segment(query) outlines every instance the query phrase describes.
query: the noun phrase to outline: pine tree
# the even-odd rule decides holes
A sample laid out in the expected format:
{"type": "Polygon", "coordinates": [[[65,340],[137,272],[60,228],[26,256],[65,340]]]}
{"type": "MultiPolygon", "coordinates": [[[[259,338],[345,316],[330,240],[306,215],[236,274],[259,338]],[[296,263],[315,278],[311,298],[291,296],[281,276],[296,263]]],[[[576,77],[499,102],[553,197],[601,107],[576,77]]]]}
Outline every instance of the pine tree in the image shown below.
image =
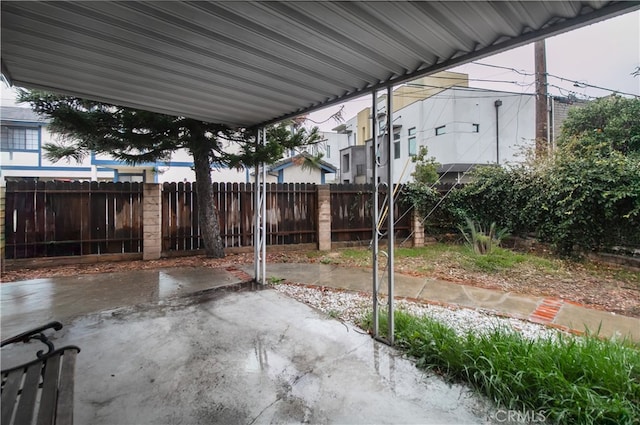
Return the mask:
{"type": "Polygon", "coordinates": [[[169,160],[173,152],[183,149],[189,152],[193,157],[198,203],[198,218],[206,255],[213,258],[224,258],[224,253],[217,210],[213,196],[211,172],[212,165],[221,165],[233,168],[250,167],[260,163],[271,163],[281,158],[285,150],[319,142],[321,138],[316,127],[308,132],[303,126],[284,123],[267,128],[267,144],[256,143],[254,132],[243,129],[233,129],[221,124],[210,123],[194,119],[167,115],[35,90],[19,90],[18,102],[28,102],[36,113],[46,116],[50,119],[49,130],[65,136],[58,144],[50,143],[43,146],[47,158],[54,161],[69,157],[78,161],[91,153],[111,155],[115,159],[131,164],[169,160]],[[224,148],[222,141],[236,143],[239,148],[233,151],[224,148]]]}

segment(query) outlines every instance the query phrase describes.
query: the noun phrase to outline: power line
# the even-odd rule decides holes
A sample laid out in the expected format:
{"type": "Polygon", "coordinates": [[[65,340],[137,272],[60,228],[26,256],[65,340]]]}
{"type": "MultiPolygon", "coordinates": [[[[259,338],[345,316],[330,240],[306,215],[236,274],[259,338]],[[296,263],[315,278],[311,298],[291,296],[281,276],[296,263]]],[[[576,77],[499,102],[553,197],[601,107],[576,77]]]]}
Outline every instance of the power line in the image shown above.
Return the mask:
{"type": "Polygon", "coordinates": [[[579,87],[588,87],[611,92],[614,93],[622,94],[634,97],[639,98],[640,96],[635,94],[625,92],[618,90],[611,89],[591,84],[574,80],[569,79],[562,77],[557,76],[553,74],[547,73],[548,76],[559,79],[562,81],[570,82],[574,84],[574,86],[579,87]]]}
{"type": "MultiPolygon", "coordinates": [[[[638,98],[640,96],[636,94],[621,91],[596,85],[591,84],[568,78],[549,73],[546,73],[547,76],[552,77],[558,79],[562,81],[569,82],[578,87],[588,87],[610,92],[622,94],[638,98]]],[[[508,67],[492,64],[483,63],[474,61],[473,64],[499,69],[502,69],[512,71],[524,76],[535,76],[535,73],[532,73],[510,67],[508,67]]]]}
{"type": "Polygon", "coordinates": [[[514,68],[491,64],[483,63],[475,61],[474,61],[470,63],[474,64],[492,68],[508,70],[519,74],[525,76],[535,76],[535,73],[525,72],[527,71],[522,70],[518,70],[514,68]]]}
{"type": "MultiPolygon", "coordinates": [[[[433,75],[428,78],[433,78],[451,80],[455,80],[465,82],[473,81],[478,82],[504,83],[514,84],[522,86],[528,84],[517,81],[509,80],[500,80],[480,78],[462,78],[439,76],[435,76],[433,75]]],[[[420,83],[413,82],[409,82],[404,84],[404,85],[409,87],[414,86],[435,87],[437,88],[448,87],[450,86],[439,86],[420,83]]],[[[466,87],[464,88],[474,89],[474,87],[466,87]]],[[[456,87],[462,87],[461,85],[456,87]]]]}
{"type": "MultiPolygon", "coordinates": [[[[449,98],[462,99],[475,99],[492,98],[497,95],[506,97],[529,96],[535,95],[533,93],[519,92],[513,92],[490,89],[473,87],[449,86],[438,86],[419,84],[415,84],[416,87],[433,88],[438,88],[443,90],[430,96],[426,97],[419,92],[411,93],[402,93],[394,92],[396,96],[403,98],[428,99],[432,98],[443,99],[449,98]],[[444,92],[450,89],[462,91],[490,93],[490,95],[484,96],[474,96],[470,95],[466,96],[458,96],[457,94],[443,95],[444,92]]],[[[522,87],[528,88],[532,86],[534,82],[526,84],[518,84],[522,87]]]]}

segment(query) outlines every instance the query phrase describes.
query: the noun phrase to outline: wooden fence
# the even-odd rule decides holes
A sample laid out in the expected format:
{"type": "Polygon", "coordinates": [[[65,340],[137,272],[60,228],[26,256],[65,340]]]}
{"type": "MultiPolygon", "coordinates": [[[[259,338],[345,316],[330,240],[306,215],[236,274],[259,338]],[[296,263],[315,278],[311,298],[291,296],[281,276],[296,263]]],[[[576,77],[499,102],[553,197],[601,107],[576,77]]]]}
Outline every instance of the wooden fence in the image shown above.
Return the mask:
{"type": "MultiPolygon", "coordinates": [[[[7,182],[5,223],[6,259],[12,259],[99,254],[143,253],[143,208],[148,216],[161,218],[162,246],[157,248],[164,253],[202,249],[197,216],[198,203],[194,183],[166,183],[162,186],[161,203],[143,202],[143,184],[133,183],[59,182],[24,182],[7,182]]],[[[318,188],[313,184],[274,184],[267,184],[266,209],[267,245],[277,245],[318,243],[319,222],[318,188]]],[[[331,241],[335,242],[371,240],[372,185],[330,185],[331,241]]],[[[225,248],[253,246],[254,185],[241,183],[213,183],[214,198],[218,209],[222,238],[225,248]]],[[[404,237],[410,233],[410,216],[402,205],[396,205],[396,237],[404,237]]]]}
{"type": "Polygon", "coordinates": [[[7,259],[114,253],[135,253],[142,252],[142,185],[137,183],[55,182],[20,181],[22,182],[7,182],[5,206],[5,255],[7,259]]]}
{"type": "MultiPolygon", "coordinates": [[[[331,184],[330,188],[331,206],[331,242],[358,241],[369,241],[372,236],[372,218],[373,194],[374,186],[370,184],[331,184]]],[[[394,208],[395,218],[395,225],[396,237],[405,237],[411,232],[411,215],[407,213],[411,208],[397,201],[394,208]]],[[[379,192],[379,203],[382,208],[386,196],[386,192],[379,192]]],[[[382,232],[386,231],[386,222],[383,221],[382,232]]]]}
{"type": "MultiPolygon", "coordinates": [[[[317,242],[316,212],[317,206],[316,188],[314,184],[272,184],[267,185],[266,207],[267,245],[276,245],[311,243],[317,242]]],[[[197,216],[197,197],[195,191],[195,184],[187,183],[164,183],[162,194],[162,252],[202,249],[197,216]]],[[[213,189],[220,222],[221,235],[225,248],[253,246],[254,184],[234,183],[214,183],[213,189]]]]}

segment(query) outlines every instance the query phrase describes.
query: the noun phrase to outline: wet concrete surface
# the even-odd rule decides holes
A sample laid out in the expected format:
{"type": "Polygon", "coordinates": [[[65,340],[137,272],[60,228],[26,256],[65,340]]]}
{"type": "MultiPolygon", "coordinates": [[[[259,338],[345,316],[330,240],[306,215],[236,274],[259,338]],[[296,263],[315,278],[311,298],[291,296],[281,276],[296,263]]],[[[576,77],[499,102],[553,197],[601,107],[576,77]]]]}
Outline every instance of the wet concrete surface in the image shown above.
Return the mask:
{"type": "MultiPolygon", "coordinates": [[[[81,347],[76,369],[75,421],[79,424],[188,424],[329,423],[401,423],[474,424],[491,422],[492,407],[462,386],[447,384],[438,377],[422,373],[393,349],[309,307],[271,290],[231,293],[220,290],[204,292],[196,296],[173,298],[78,317],[56,335],[55,345],[75,344],[81,347]]],[[[3,365],[24,358],[22,349],[3,349],[3,365]]]]}
{"type": "MultiPolygon", "coordinates": [[[[433,279],[408,276],[395,273],[395,296],[412,298],[427,302],[481,309],[525,320],[531,320],[541,323],[535,316],[546,299],[537,296],[525,295],[481,288],[433,279]]],[[[346,268],[333,265],[315,264],[275,263],[267,265],[267,277],[283,278],[293,282],[368,292],[372,292],[372,271],[364,268],[346,268]]],[[[601,337],[614,337],[629,338],[634,341],[640,341],[640,318],[627,317],[566,302],[559,302],[562,306],[553,317],[543,323],[581,332],[587,330],[598,333],[601,337]]],[[[387,275],[383,274],[380,283],[380,294],[387,294],[387,275]]],[[[252,266],[241,266],[242,270],[252,275],[253,270],[252,266]]]]}
{"type": "MultiPolygon", "coordinates": [[[[66,326],[53,337],[57,347],[68,344],[80,345],[76,375],[75,415],[77,424],[281,423],[492,423],[493,407],[461,386],[450,386],[437,377],[424,374],[394,350],[353,329],[275,291],[231,292],[247,288],[233,272],[206,268],[176,268],[12,282],[0,285],[2,330],[3,338],[56,319],[66,326]]],[[[502,311],[531,311],[538,299],[427,280],[396,275],[396,295],[435,301],[443,300],[502,311]]],[[[297,282],[370,292],[370,270],[341,268],[329,265],[268,264],[267,275],[297,282]]],[[[620,336],[639,331],[638,320],[564,303],[553,322],[581,329],[586,322],[593,330],[602,322],[602,330],[620,336]]],[[[3,347],[2,368],[29,361],[40,346],[3,347]]],[[[241,267],[252,275],[253,266],[241,267]]]]}
{"type": "Polygon", "coordinates": [[[222,269],[197,268],[171,268],[158,270],[146,270],[112,273],[99,275],[91,274],[66,277],[58,277],[0,284],[0,309],[2,317],[1,326],[2,336],[13,335],[53,320],[62,320],[85,314],[179,296],[239,282],[239,278],[222,269]]]}
{"type": "Polygon", "coordinates": [[[553,323],[565,325],[580,331],[601,335],[614,336],[618,338],[623,338],[627,337],[635,341],[640,341],[640,320],[636,318],[622,316],[613,313],[596,310],[582,309],[578,306],[570,304],[564,304],[559,311],[553,323]]]}
{"type": "MultiPolygon", "coordinates": [[[[542,299],[541,297],[531,297],[514,294],[426,278],[403,275],[396,273],[394,280],[394,296],[421,299],[475,308],[479,308],[498,311],[522,318],[528,317],[542,299]]],[[[372,292],[372,271],[361,268],[348,268],[322,264],[309,264],[280,263],[267,265],[267,277],[285,278],[289,281],[324,286],[335,287],[358,291],[372,292]]],[[[387,294],[387,274],[382,274],[380,281],[380,294],[387,294]]],[[[252,274],[254,270],[249,266],[241,266],[245,272],[252,274]]]]}

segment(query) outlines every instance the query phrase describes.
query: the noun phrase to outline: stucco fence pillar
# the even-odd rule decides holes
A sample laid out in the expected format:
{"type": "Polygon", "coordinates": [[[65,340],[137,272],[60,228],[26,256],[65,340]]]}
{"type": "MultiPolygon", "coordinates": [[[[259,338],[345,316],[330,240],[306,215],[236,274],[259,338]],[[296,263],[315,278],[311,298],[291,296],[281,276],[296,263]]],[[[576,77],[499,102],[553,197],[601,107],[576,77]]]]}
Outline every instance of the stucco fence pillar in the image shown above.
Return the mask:
{"type": "Polygon", "coordinates": [[[317,193],[318,217],[317,216],[318,222],[317,236],[318,242],[318,250],[323,251],[327,251],[331,250],[331,204],[330,189],[329,185],[317,185],[316,188],[317,193]]]}
{"type": "Polygon", "coordinates": [[[143,260],[153,260],[160,259],[162,248],[162,215],[161,211],[162,205],[162,186],[159,184],[143,184],[143,260]]]}
{"type": "Polygon", "coordinates": [[[422,217],[420,213],[414,209],[412,212],[411,223],[411,230],[413,238],[413,247],[422,247],[425,245],[425,241],[424,226],[422,217]]]}

